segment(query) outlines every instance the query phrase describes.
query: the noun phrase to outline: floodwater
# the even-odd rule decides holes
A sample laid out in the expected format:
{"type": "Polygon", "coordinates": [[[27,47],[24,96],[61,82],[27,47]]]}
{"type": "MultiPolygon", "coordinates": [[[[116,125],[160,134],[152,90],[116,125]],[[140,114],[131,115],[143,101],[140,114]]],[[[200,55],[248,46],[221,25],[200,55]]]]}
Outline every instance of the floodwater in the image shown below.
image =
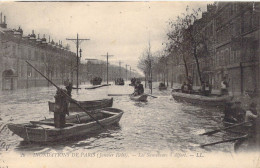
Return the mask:
{"type": "MultiPolygon", "coordinates": [[[[0,141],[10,145],[8,150],[1,148],[0,153],[4,153],[9,151],[22,152],[79,152],[102,152],[106,151],[117,152],[140,152],[138,151],[147,152],[176,151],[194,153],[201,152],[205,153],[218,152],[230,152],[233,148],[233,143],[225,143],[203,148],[198,147],[198,145],[222,140],[226,138],[230,138],[228,134],[224,133],[219,133],[213,136],[200,136],[199,134],[222,126],[221,120],[223,116],[223,112],[219,109],[198,107],[183,103],[176,102],[171,96],[171,90],[159,91],[158,88],[153,89],[153,94],[159,98],[148,97],[148,102],[135,102],[130,100],[128,96],[120,96],[114,97],[113,108],[123,109],[124,113],[118,125],[113,127],[108,131],[102,131],[90,137],[85,137],[75,140],[46,144],[36,144],[23,142],[21,138],[11,132],[5,125],[9,123],[24,123],[53,117],[53,113],[48,111],[48,101],[54,101],[54,97],[56,90],[54,87],[43,87],[41,88],[34,88],[11,91],[2,91],[0,97],[0,141]]],[[[90,90],[83,89],[88,85],[81,85],[81,90],[73,90],[72,97],[77,100],[93,100],[97,99],[108,98],[107,94],[125,94],[133,92],[133,87],[127,85],[123,86],[117,86],[113,85],[106,87],[90,90]]],[[[144,92],[149,93],[148,89],[144,92]]]]}

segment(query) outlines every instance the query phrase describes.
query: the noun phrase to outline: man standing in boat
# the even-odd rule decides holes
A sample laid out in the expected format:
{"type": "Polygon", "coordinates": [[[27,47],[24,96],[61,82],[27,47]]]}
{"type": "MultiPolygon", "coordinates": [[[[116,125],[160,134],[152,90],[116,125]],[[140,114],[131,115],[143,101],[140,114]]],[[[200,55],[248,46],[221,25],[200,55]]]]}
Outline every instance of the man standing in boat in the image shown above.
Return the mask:
{"type": "Polygon", "coordinates": [[[64,128],[66,123],[66,119],[65,118],[66,114],[69,115],[69,108],[68,110],[69,105],[69,101],[65,93],[67,94],[66,90],[62,89],[58,89],[55,96],[54,95],[55,101],[55,105],[54,120],[54,124],[56,128],[64,128]]]}

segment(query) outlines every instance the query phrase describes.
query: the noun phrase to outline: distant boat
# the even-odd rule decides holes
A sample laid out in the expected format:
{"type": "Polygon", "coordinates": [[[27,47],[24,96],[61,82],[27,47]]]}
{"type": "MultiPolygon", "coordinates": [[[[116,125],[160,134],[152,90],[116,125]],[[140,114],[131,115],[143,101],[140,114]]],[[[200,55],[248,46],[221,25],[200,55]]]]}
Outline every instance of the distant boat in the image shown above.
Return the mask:
{"type": "MultiPolygon", "coordinates": [[[[95,121],[91,118],[85,113],[79,113],[81,114],[71,115],[66,117],[66,124],[64,128],[54,128],[54,120],[53,118],[37,121],[31,121],[30,123],[16,124],[7,124],[8,128],[15,134],[22,138],[26,141],[33,142],[47,142],[58,141],[68,139],[72,137],[76,137],[90,135],[104,129],[95,121]]],[[[106,127],[119,123],[120,120],[123,114],[123,110],[112,108],[107,108],[103,109],[96,110],[91,113],[92,116],[99,121],[99,123],[106,127]]]]}
{"type": "MultiPolygon", "coordinates": [[[[102,109],[100,108],[112,107],[113,103],[113,98],[109,99],[105,99],[89,101],[78,101],[79,103],[84,109],[89,110],[102,109]]],[[[82,111],[76,104],[72,103],[70,103],[69,110],[69,112],[80,112],[82,111]]],[[[53,111],[55,111],[55,103],[53,102],[48,102],[49,106],[49,111],[55,112],[53,111]]]]}
{"type": "Polygon", "coordinates": [[[215,95],[213,94],[209,96],[206,96],[197,94],[193,93],[195,94],[182,93],[181,90],[182,89],[174,89],[172,92],[172,97],[177,101],[185,102],[197,105],[202,105],[218,107],[223,107],[225,106],[227,102],[231,101],[232,97],[227,95],[225,96],[215,95]]]}
{"type": "Polygon", "coordinates": [[[159,89],[160,91],[163,90],[167,90],[167,86],[163,83],[160,83],[159,85],[159,89]]]}
{"type": "Polygon", "coordinates": [[[148,95],[144,94],[140,95],[138,95],[136,96],[130,95],[130,99],[135,101],[139,101],[143,102],[147,101],[147,99],[148,95]]]}

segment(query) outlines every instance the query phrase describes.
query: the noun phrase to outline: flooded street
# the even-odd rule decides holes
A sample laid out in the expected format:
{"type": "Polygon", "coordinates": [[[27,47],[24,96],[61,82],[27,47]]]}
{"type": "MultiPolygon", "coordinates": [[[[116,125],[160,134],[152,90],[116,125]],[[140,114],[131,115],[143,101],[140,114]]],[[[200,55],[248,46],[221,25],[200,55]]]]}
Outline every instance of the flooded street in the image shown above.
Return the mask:
{"type": "MultiPolygon", "coordinates": [[[[206,108],[198,107],[183,103],[176,102],[171,95],[171,90],[161,91],[157,88],[153,90],[153,94],[159,98],[148,97],[148,102],[134,102],[127,96],[118,96],[114,97],[113,108],[123,109],[124,113],[119,123],[119,126],[115,126],[107,131],[103,131],[92,136],[88,136],[78,139],[56,143],[44,144],[31,144],[23,142],[21,138],[13,134],[5,125],[9,123],[25,123],[31,121],[37,121],[45,118],[53,118],[53,113],[48,111],[48,101],[54,101],[54,97],[56,90],[54,87],[32,88],[27,90],[5,91],[1,91],[0,104],[0,129],[2,130],[0,136],[1,142],[11,145],[8,150],[1,148],[1,153],[13,151],[20,153],[23,152],[69,152],[118,152],[149,152],[172,151],[178,151],[188,153],[194,153],[201,152],[205,153],[212,152],[230,152],[233,148],[233,143],[220,144],[204,148],[197,147],[200,144],[219,141],[226,137],[225,133],[219,133],[214,136],[200,136],[199,134],[222,126],[221,118],[224,112],[214,108],[206,108]]],[[[113,85],[106,87],[90,90],[83,89],[88,85],[82,85],[79,91],[73,90],[72,97],[77,100],[93,100],[97,99],[108,98],[107,94],[125,94],[133,92],[133,88],[127,85],[123,86],[117,86],[113,85]]],[[[144,91],[149,94],[149,89],[144,91]]]]}

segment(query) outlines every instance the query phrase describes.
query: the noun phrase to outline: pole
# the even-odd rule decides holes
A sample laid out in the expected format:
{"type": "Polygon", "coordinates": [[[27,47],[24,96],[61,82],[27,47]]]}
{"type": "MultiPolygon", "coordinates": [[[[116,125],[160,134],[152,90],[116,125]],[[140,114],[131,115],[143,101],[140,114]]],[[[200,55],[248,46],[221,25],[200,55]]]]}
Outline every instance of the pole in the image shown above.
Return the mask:
{"type": "Polygon", "coordinates": [[[127,80],[127,67],[128,65],[126,63],[126,82],[127,80]]]}
{"type": "Polygon", "coordinates": [[[79,86],[78,79],[79,64],[78,51],[79,45],[82,41],[87,40],[91,40],[89,39],[79,39],[78,34],[77,32],[77,38],[75,39],[65,39],[67,40],[71,40],[75,42],[76,44],[77,53],[76,51],[77,66],[77,90],[78,88],[78,84],[79,86]]]}
{"type": "Polygon", "coordinates": [[[121,61],[119,61],[119,76],[121,79],[121,61]]]}
{"type": "Polygon", "coordinates": [[[78,32],[77,34],[77,39],[76,43],[77,53],[76,52],[77,60],[77,75],[76,73],[77,83],[76,84],[77,86],[76,86],[78,90],[78,71],[79,69],[78,68],[79,64],[78,53],[78,44],[79,46],[78,39],[78,32]]]}
{"type": "Polygon", "coordinates": [[[114,55],[109,55],[107,51],[107,55],[103,55],[101,56],[106,56],[107,58],[107,85],[108,83],[108,60],[109,56],[113,56],[114,55]]]}
{"type": "Polygon", "coordinates": [[[108,51],[107,53],[107,85],[108,83],[108,51]]]}
{"type": "Polygon", "coordinates": [[[130,67],[130,80],[131,78],[131,65],[130,67]]]}

